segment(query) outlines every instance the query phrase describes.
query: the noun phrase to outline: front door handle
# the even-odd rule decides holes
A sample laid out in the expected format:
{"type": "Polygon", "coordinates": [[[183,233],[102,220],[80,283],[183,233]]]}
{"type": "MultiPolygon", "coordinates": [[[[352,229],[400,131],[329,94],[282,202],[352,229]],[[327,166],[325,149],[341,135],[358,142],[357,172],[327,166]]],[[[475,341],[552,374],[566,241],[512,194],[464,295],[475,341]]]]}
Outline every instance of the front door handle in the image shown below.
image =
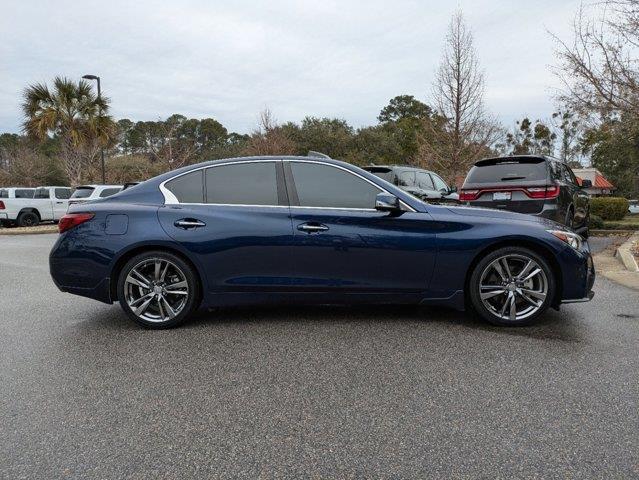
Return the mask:
{"type": "Polygon", "coordinates": [[[196,219],[188,218],[177,220],[174,223],[175,226],[179,228],[186,229],[197,228],[206,226],[205,222],[196,219]]]}
{"type": "Polygon", "coordinates": [[[325,231],[329,230],[329,227],[325,225],[318,223],[313,222],[311,223],[305,223],[298,225],[297,229],[304,232],[311,233],[325,231]]]}

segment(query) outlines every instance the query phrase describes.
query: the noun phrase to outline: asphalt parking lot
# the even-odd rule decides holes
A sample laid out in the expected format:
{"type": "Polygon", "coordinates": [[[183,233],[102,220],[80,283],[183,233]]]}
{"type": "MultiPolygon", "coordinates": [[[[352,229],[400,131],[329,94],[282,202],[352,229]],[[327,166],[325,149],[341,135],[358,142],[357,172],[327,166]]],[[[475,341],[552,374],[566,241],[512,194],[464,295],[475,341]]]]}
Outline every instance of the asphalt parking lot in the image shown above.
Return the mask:
{"type": "Polygon", "coordinates": [[[0,236],[0,477],[9,479],[58,478],[270,478],[274,477],[515,478],[626,478],[639,476],[639,293],[598,278],[592,303],[567,305],[559,312],[551,311],[538,326],[516,329],[493,328],[454,311],[413,307],[338,308],[334,307],[234,309],[202,314],[183,328],[165,331],[143,331],[127,320],[118,305],[107,305],[58,292],[48,274],[47,255],[56,235],[0,236]]]}

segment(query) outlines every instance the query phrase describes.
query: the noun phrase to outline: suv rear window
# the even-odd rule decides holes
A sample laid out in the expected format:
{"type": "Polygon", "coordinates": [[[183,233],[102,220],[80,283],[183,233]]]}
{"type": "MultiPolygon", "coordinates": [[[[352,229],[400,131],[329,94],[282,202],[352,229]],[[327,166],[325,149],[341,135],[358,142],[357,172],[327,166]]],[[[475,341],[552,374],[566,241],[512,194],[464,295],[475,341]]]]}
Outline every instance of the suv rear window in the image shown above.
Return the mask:
{"type": "Polygon", "coordinates": [[[539,181],[546,180],[548,173],[545,159],[541,158],[527,158],[523,159],[511,158],[505,158],[501,159],[492,159],[479,161],[471,169],[466,180],[467,183],[492,183],[512,181],[539,181]]]}
{"type": "Polygon", "coordinates": [[[81,198],[87,198],[91,195],[95,188],[91,187],[78,187],[73,193],[70,198],[74,199],[81,198]]]}
{"type": "Polygon", "coordinates": [[[364,171],[365,170],[391,183],[394,183],[394,179],[395,175],[393,173],[392,169],[387,167],[364,167],[364,171]]]}

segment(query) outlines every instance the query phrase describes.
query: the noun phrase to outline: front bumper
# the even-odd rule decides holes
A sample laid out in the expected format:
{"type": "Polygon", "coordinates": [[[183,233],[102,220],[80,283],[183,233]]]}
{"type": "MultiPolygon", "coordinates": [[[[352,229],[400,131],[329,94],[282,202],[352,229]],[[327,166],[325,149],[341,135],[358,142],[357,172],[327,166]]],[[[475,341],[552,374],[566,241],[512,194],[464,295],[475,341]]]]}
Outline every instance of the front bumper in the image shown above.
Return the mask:
{"type": "Polygon", "coordinates": [[[577,303],[590,301],[594,296],[592,289],[594,284],[596,275],[593,260],[586,240],[582,251],[578,252],[567,246],[560,256],[562,273],[563,293],[561,303],[577,303]]]}

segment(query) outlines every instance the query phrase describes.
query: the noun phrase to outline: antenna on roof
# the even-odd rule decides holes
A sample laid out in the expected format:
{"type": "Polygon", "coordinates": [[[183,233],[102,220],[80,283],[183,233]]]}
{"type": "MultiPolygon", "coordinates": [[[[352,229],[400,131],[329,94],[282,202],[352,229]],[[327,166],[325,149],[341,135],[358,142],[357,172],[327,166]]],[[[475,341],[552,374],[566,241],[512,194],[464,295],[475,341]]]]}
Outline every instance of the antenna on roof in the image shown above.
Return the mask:
{"type": "Polygon", "coordinates": [[[315,151],[308,151],[307,156],[310,157],[322,158],[327,159],[331,159],[331,157],[323,153],[315,151]]]}

